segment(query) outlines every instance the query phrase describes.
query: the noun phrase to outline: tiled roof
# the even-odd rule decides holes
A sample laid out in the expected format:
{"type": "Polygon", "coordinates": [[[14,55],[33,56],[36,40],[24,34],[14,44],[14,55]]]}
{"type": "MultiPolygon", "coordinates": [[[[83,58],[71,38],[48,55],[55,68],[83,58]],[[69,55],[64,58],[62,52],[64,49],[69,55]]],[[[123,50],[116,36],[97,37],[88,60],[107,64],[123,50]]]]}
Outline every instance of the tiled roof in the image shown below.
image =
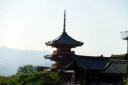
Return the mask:
{"type": "Polygon", "coordinates": [[[82,69],[89,70],[87,69],[94,70],[103,70],[109,65],[110,61],[109,59],[100,57],[94,58],[96,57],[90,57],[84,56],[86,57],[76,56],[76,57],[73,62],[71,62],[69,66],[68,64],[66,68],[70,67],[71,66],[75,63],[77,63],[79,67],[81,67],[82,69]]]}
{"type": "Polygon", "coordinates": [[[107,73],[126,73],[127,71],[127,61],[125,60],[111,60],[111,64],[109,66],[104,72],[107,73]]]}
{"type": "Polygon", "coordinates": [[[117,74],[123,74],[127,73],[127,71],[128,67],[127,69],[128,64],[127,60],[122,60],[112,59],[101,57],[95,57],[81,56],[76,56],[72,62],[65,67],[65,69],[71,70],[69,69],[74,69],[77,67],[71,67],[75,65],[74,64],[78,66],[77,69],[79,67],[85,70],[95,70],[99,71],[103,73],[112,74],[110,73],[114,74],[112,73],[117,74]]]}
{"type": "Polygon", "coordinates": [[[51,45],[55,44],[62,45],[72,45],[79,46],[83,45],[83,42],[78,41],[69,36],[66,32],[63,32],[60,36],[53,40],[45,43],[47,44],[45,45],[51,45]]]}
{"type": "Polygon", "coordinates": [[[117,55],[111,55],[110,59],[114,59],[123,60],[127,59],[127,55],[125,54],[121,54],[117,55]]]}

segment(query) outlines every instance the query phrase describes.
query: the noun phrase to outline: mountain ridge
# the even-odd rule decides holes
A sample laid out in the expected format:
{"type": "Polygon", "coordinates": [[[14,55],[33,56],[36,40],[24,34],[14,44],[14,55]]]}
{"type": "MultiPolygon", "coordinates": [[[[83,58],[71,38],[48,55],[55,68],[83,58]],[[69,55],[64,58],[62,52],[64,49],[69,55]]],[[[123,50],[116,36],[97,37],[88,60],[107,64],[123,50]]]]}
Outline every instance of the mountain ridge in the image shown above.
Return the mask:
{"type": "Polygon", "coordinates": [[[16,73],[18,67],[24,65],[31,64],[31,65],[46,66],[51,66],[52,63],[55,63],[50,61],[51,60],[44,59],[44,55],[48,55],[51,54],[49,51],[45,50],[41,51],[33,50],[24,50],[16,49],[5,47],[0,47],[0,75],[2,75],[7,76],[12,75],[16,73]]]}

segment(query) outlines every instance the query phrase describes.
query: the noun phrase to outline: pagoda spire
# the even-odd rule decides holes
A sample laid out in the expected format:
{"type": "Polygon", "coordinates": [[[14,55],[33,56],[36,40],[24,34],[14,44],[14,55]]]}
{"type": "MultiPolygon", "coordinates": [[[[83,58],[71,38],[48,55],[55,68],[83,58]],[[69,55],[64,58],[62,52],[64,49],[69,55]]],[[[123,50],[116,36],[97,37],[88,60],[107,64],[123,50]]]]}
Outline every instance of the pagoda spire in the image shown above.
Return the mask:
{"type": "Polygon", "coordinates": [[[63,28],[63,32],[66,32],[66,10],[64,10],[64,23],[63,28]]]}
{"type": "Polygon", "coordinates": [[[54,47],[60,50],[65,51],[66,47],[69,51],[69,49],[74,48],[78,46],[82,46],[83,44],[83,42],[78,41],[69,36],[66,32],[66,10],[64,10],[64,18],[63,29],[62,34],[58,37],[51,41],[46,42],[46,45],[54,47]]]}

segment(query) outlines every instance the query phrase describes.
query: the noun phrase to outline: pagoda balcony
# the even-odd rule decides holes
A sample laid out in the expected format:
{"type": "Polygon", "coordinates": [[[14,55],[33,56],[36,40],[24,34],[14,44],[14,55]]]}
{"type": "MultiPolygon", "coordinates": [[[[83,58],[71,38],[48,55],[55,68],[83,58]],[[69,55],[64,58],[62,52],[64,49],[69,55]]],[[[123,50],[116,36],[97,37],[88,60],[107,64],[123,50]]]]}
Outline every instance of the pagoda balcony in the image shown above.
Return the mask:
{"type": "Polygon", "coordinates": [[[76,52],[72,51],[53,51],[53,54],[74,54],[76,52]]]}

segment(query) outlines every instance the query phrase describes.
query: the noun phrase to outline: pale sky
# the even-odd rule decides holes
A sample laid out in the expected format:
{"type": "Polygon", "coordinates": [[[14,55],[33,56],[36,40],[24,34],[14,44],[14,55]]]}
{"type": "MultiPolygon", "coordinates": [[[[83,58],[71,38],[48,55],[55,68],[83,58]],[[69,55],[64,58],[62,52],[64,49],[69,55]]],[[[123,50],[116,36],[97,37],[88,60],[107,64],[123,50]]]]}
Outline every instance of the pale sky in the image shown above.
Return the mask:
{"type": "Polygon", "coordinates": [[[59,36],[62,32],[63,28],[63,16],[64,10],[65,8],[67,12],[66,25],[66,30],[68,34],[76,40],[84,42],[84,46],[73,49],[74,51],[75,49],[76,54],[83,55],[99,55],[103,54],[105,56],[111,56],[111,54],[121,54],[126,53],[126,41],[121,40],[120,30],[121,31],[123,31],[128,30],[128,0],[0,0],[0,46],[5,46],[11,48],[21,49],[26,50],[47,50],[51,52],[56,49],[54,49],[46,46],[45,42],[52,40],[59,36]]]}

